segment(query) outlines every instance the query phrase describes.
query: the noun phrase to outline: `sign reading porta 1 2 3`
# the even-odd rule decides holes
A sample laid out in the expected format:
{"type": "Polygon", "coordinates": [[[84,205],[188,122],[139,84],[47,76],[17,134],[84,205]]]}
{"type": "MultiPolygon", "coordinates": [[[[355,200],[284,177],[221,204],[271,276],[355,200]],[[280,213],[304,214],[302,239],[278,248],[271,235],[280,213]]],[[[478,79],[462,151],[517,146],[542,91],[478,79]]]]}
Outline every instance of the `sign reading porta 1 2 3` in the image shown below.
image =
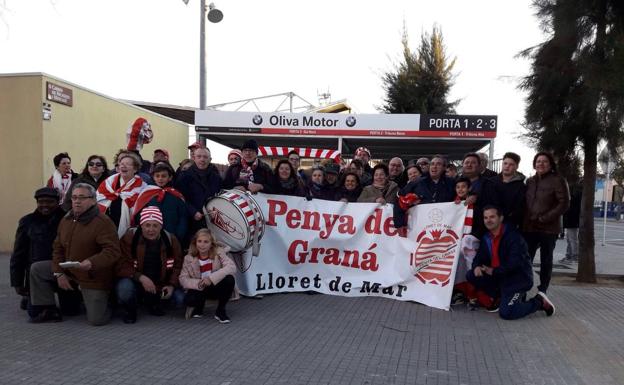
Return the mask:
{"type": "Polygon", "coordinates": [[[69,106],[73,106],[73,91],[69,88],[58,85],[51,82],[46,82],[47,87],[46,99],[52,101],[69,106]]]}
{"type": "Polygon", "coordinates": [[[294,136],[325,136],[364,137],[368,136],[383,137],[443,137],[492,138],[496,137],[497,115],[431,115],[409,114],[343,114],[321,113],[237,112],[206,110],[196,110],[195,115],[195,124],[198,132],[206,132],[239,135],[243,133],[268,134],[294,136]]]}

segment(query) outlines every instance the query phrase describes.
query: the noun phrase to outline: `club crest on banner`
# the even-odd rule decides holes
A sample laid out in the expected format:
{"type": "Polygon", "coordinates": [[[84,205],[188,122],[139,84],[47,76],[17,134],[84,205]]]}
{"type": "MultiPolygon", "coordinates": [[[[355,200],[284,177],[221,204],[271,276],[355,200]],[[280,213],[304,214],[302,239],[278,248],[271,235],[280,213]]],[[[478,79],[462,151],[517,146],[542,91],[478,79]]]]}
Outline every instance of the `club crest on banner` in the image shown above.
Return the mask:
{"type": "Polygon", "coordinates": [[[459,239],[458,235],[450,228],[452,227],[441,222],[444,218],[441,210],[437,209],[433,209],[428,214],[431,224],[428,225],[418,234],[417,239],[418,246],[414,253],[410,253],[410,264],[413,269],[415,277],[419,279],[422,283],[446,286],[450,280],[459,239]]]}

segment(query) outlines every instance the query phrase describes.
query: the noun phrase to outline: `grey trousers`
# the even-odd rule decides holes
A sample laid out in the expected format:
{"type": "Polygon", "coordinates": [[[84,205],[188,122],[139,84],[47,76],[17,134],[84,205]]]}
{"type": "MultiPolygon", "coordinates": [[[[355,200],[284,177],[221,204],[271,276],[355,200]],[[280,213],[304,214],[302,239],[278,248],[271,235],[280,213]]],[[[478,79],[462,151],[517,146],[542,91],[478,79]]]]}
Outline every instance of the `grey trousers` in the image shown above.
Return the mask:
{"type": "Polygon", "coordinates": [[[565,231],[567,244],[566,253],[566,257],[572,259],[578,259],[578,255],[579,243],[578,238],[579,228],[566,228],[565,231]]]}
{"type": "MultiPolygon", "coordinates": [[[[40,261],[32,264],[30,270],[30,288],[31,304],[35,306],[56,306],[55,291],[58,290],[56,279],[52,272],[51,261],[40,261]]],[[[97,326],[104,325],[110,321],[111,313],[109,306],[109,292],[105,290],[90,289],[80,288],[86,310],[88,322],[92,325],[97,326]]]]}

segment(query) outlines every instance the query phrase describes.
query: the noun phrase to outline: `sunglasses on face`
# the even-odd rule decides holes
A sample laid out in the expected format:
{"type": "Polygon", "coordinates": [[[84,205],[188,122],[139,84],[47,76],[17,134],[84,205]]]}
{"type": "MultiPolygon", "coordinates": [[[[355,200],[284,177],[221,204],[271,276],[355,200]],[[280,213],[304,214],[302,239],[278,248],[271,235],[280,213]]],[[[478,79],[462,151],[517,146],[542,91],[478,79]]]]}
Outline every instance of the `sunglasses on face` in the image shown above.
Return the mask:
{"type": "Polygon", "coordinates": [[[88,162],[88,166],[95,167],[99,167],[103,166],[103,163],[97,162],[88,162]]]}

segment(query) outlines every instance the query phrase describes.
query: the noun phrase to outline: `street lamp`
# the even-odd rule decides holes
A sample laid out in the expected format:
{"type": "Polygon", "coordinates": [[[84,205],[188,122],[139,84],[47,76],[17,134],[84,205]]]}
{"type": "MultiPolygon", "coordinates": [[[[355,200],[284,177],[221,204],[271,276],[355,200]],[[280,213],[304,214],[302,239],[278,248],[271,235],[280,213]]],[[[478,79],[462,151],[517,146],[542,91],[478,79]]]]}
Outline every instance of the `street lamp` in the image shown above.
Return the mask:
{"type": "MultiPolygon", "coordinates": [[[[206,42],[205,38],[206,30],[206,25],[205,20],[207,19],[212,23],[219,23],[223,18],[223,13],[215,7],[214,3],[210,3],[206,8],[206,0],[201,0],[200,5],[200,97],[199,108],[202,110],[206,109],[206,77],[207,73],[206,64],[206,42]]],[[[187,5],[189,0],[183,0],[183,1],[187,5]]]]}

